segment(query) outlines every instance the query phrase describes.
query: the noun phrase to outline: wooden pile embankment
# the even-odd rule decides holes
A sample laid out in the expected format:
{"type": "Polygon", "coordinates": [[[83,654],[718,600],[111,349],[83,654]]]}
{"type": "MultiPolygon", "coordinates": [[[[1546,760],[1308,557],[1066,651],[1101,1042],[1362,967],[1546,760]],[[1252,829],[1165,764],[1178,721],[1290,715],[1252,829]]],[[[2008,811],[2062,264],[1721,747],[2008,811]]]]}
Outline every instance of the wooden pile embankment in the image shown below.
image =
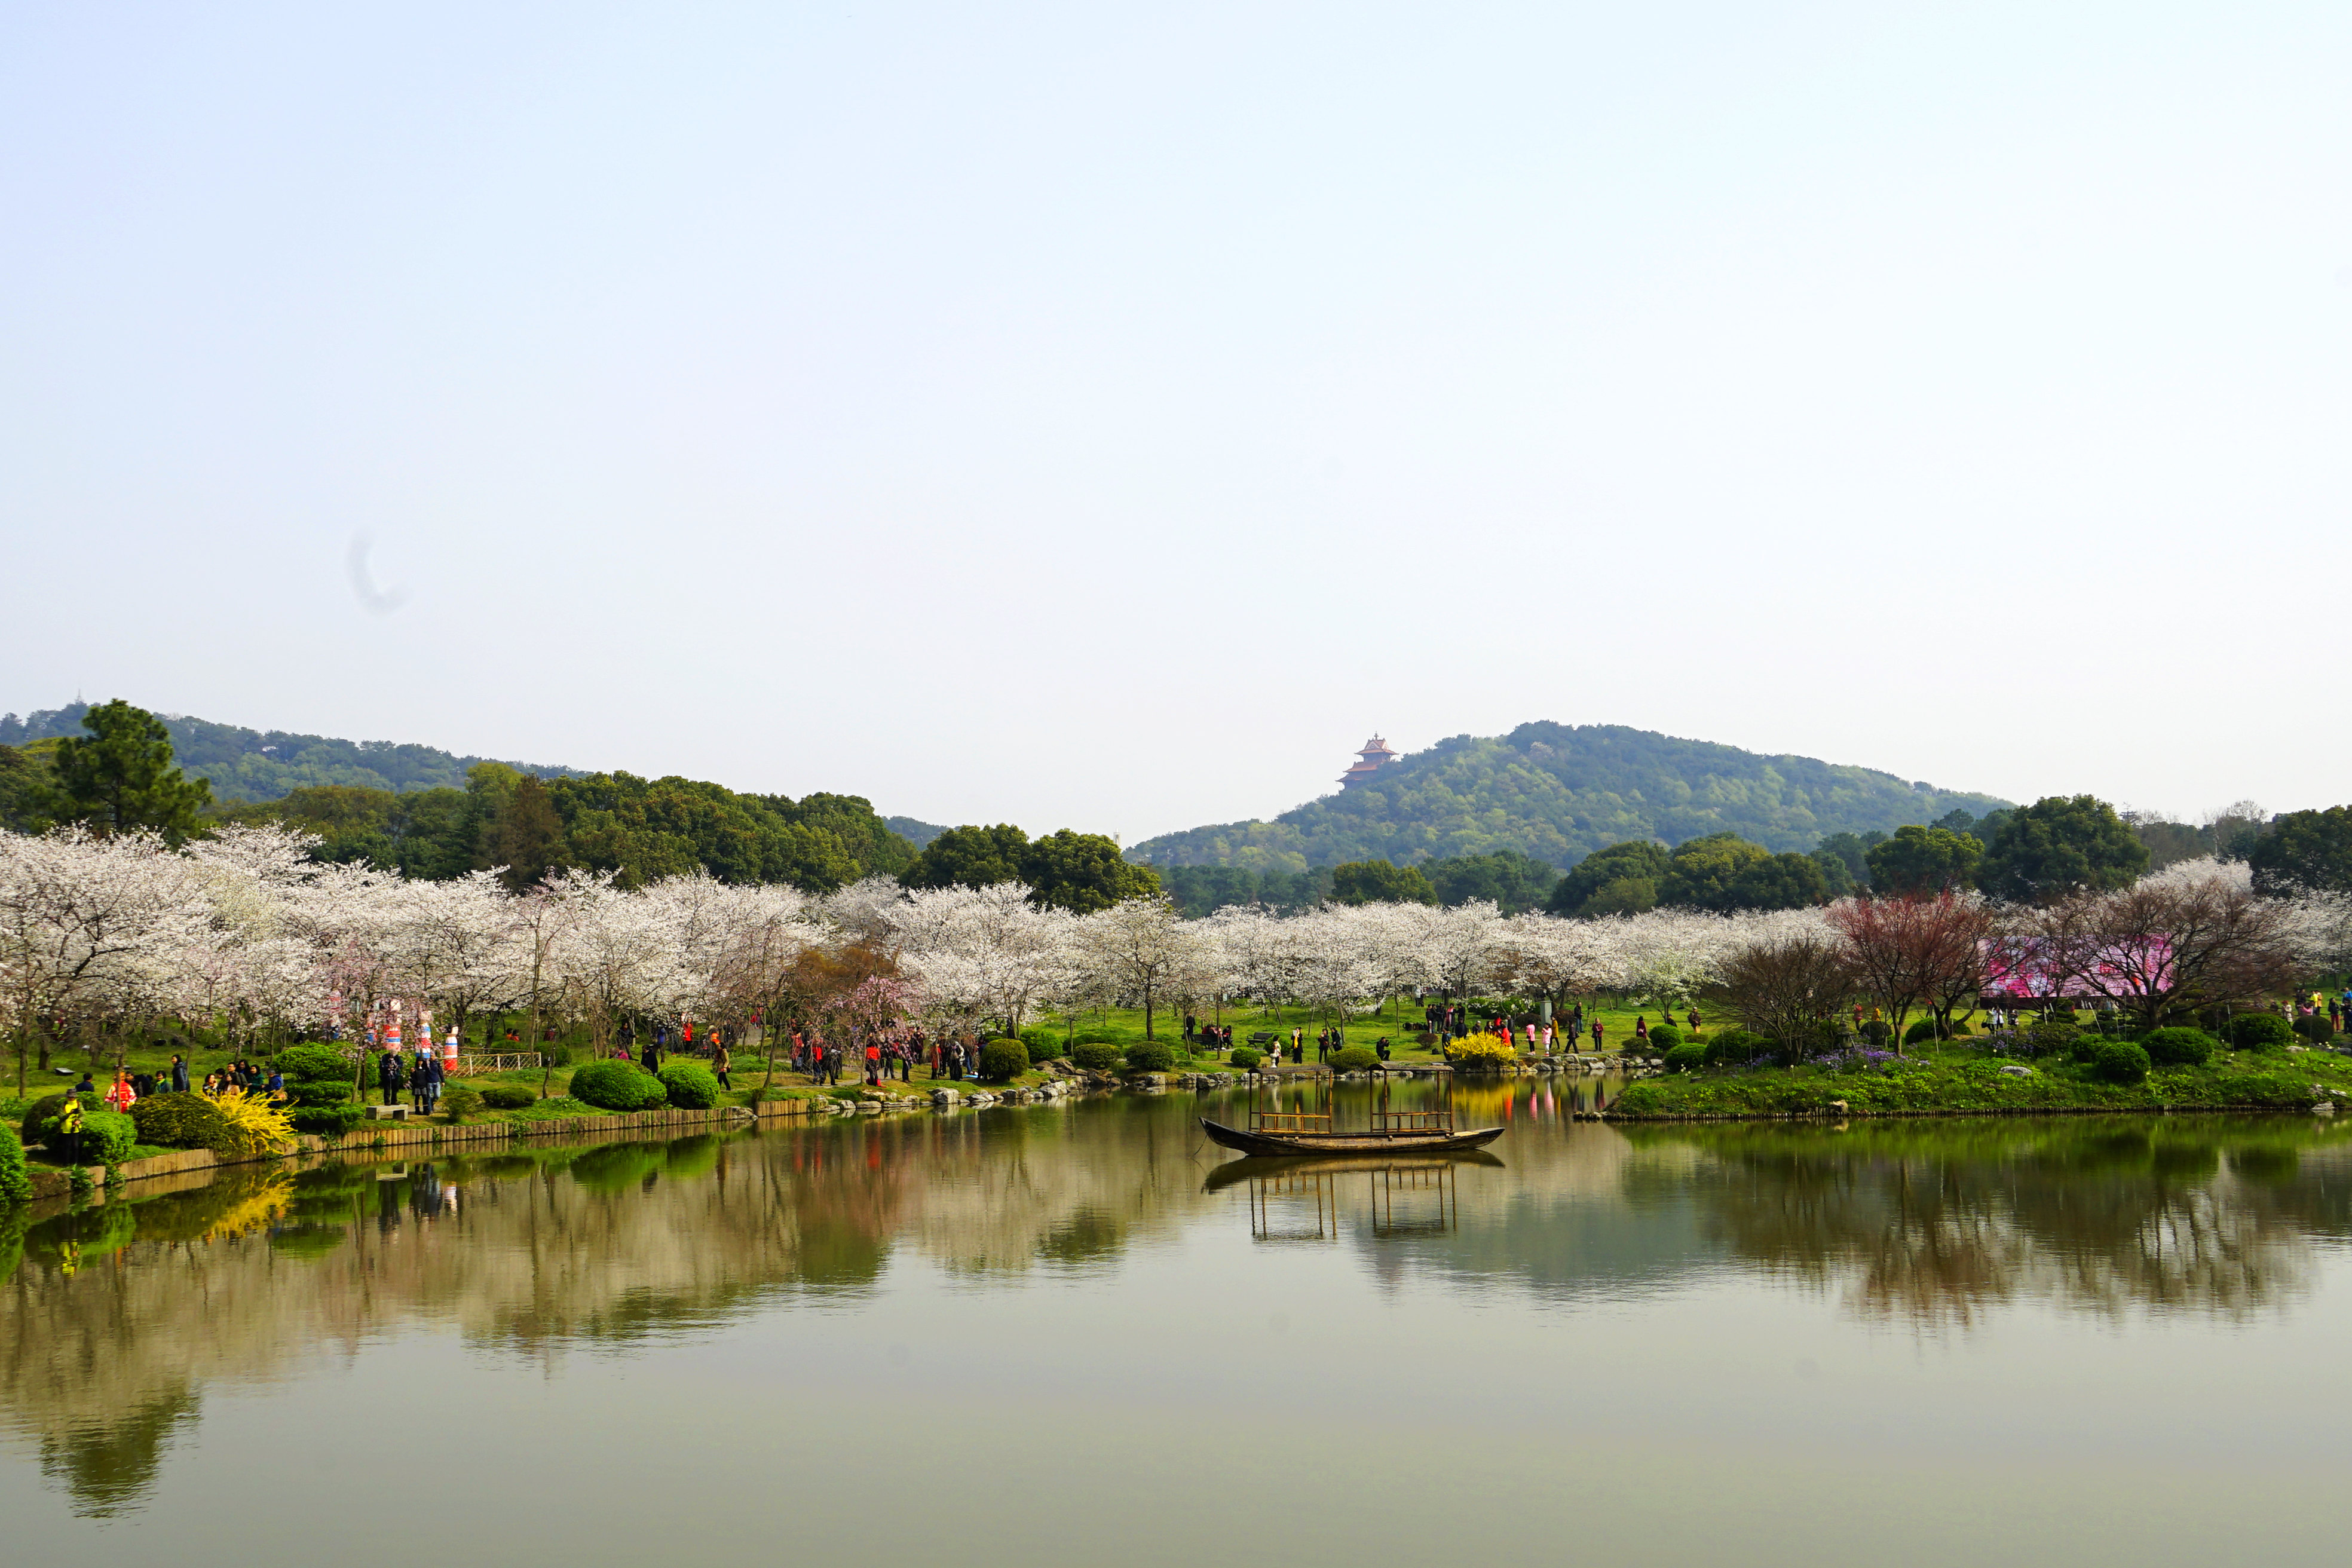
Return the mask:
{"type": "MultiPolygon", "coordinates": [[[[821,1097],[768,1102],[757,1107],[724,1107],[702,1111],[677,1109],[575,1118],[448,1123],[426,1121],[386,1121],[362,1123],[341,1140],[304,1134],[280,1158],[341,1153],[369,1157],[397,1150],[420,1151],[447,1146],[534,1138],[617,1137],[699,1128],[746,1126],[764,1118],[832,1115],[830,1100],[821,1097]]],[[[260,1162],[224,1158],[207,1149],[193,1149],[127,1162],[114,1168],[114,1179],[122,1183],[192,1176],[223,1166],[260,1162]]],[[[71,1181],[66,1170],[35,1164],[30,1169],[36,1201],[68,1195],[71,1181]]],[[[103,1186],[109,1178],[103,1167],[89,1168],[94,1184],[103,1186]]]]}

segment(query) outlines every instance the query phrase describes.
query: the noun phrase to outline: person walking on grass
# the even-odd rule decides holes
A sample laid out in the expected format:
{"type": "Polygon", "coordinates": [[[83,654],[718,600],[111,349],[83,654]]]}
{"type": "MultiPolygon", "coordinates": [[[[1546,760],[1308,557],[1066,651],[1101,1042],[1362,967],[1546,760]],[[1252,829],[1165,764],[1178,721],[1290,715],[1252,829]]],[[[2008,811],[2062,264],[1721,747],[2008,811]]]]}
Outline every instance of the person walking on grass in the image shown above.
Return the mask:
{"type": "Polygon", "coordinates": [[[1599,1054],[1604,1051],[1604,1025],[1597,1016],[1591,1023],[1590,1031],[1595,1053],[1599,1054]]]}
{"type": "Polygon", "coordinates": [[[722,1090],[731,1091],[730,1069],[731,1055],[724,1042],[714,1042],[712,1049],[712,1065],[715,1075],[722,1090]]]}

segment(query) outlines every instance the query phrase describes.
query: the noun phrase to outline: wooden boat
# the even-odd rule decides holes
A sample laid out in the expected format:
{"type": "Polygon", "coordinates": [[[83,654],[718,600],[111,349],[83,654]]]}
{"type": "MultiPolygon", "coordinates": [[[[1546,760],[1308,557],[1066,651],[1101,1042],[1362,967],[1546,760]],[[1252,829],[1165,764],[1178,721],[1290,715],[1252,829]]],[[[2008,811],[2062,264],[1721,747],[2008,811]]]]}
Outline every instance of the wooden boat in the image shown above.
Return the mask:
{"type": "Polygon", "coordinates": [[[1376,1120],[1444,1121],[1445,1126],[1389,1126],[1360,1132],[1339,1132],[1328,1130],[1328,1117],[1272,1112],[1253,1113],[1253,1128],[1244,1131],[1200,1117],[1202,1131],[1215,1143],[1249,1154],[1263,1156],[1332,1155],[1357,1156],[1407,1153],[1445,1153],[1476,1150],[1502,1135],[1506,1128],[1498,1126],[1458,1131],[1451,1128],[1451,1111],[1376,1113],[1376,1120]],[[1322,1128],[1279,1124],[1317,1121],[1327,1124],[1322,1128]]]}

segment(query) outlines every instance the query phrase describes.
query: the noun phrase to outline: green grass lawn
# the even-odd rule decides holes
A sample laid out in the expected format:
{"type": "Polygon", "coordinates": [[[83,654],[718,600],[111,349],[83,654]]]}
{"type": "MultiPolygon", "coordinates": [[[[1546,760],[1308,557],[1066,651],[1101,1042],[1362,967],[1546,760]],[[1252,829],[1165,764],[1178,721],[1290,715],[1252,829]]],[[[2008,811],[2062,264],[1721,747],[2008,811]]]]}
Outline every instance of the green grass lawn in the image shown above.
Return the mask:
{"type": "MultiPolygon", "coordinates": [[[[1391,1040],[1391,1060],[1428,1062],[1442,1059],[1440,1051],[1419,1045],[1415,1037],[1425,1027],[1419,1005],[1403,997],[1371,1014],[1351,1015],[1340,1025],[1347,1045],[1370,1047],[1383,1035],[1391,1040]]],[[[1275,1032],[1286,1046],[1293,1029],[1302,1030],[1311,1063],[1317,1031],[1331,1026],[1331,1018],[1307,1007],[1245,1005],[1200,1010],[1196,1016],[1202,1025],[1221,1023],[1232,1026],[1235,1045],[1247,1045],[1253,1033],[1275,1032]]],[[[1666,1020],[1664,1013],[1607,997],[1586,1002],[1585,1030],[1575,1048],[1591,1051],[1590,1024],[1597,1018],[1602,1025],[1605,1053],[1618,1055],[1633,1037],[1638,1019],[1654,1027],[1666,1020]]],[[[1113,1007],[1087,1010],[1074,1018],[1055,1013],[1037,1021],[1062,1037],[1108,1032],[1122,1042],[1143,1038],[1142,1010],[1113,1007]]],[[[1157,1011],[1154,1037],[1181,1050],[1182,1009],[1157,1011]]],[[[1703,1031],[1719,1026],[1702,1013],[1703,1031]]],[[[1555,1050],[1567,1050],[1569,1042],[1555,1037],[1555,1050]]],[[[1686,1028],[1684,1015],[1675,1016],[1675,1027],[1686,1028]]],[[[1524,1035],[1517,1040],[1524,1055],[1524,1035]]]]}
{"type": "Polygon", "coordinates": [[[1626,1116],[1755,1115],[1824,1112],[1841,1100],[1851,1111],[1893,1113],[1958,1110],[2160,1110],[2179,1105],[2268,1110],[2304,1110],[2319,1099],[2352,1099],[2352,1059],[2324,1051],[2221,1052],[2204,1068],[2158,1068],[2140,1084],[2104,1082],[2083,1063],[2053,1058],[2033,1060],[2030,1076],[2002,1073],[2000,1061],[1962,1048],[1948,1047],[1865,1070],[1832,1070],[1818,1067],[1713,1069],[1647,1079],[1627,1087],[1615,1105],[1626,1116]]]}

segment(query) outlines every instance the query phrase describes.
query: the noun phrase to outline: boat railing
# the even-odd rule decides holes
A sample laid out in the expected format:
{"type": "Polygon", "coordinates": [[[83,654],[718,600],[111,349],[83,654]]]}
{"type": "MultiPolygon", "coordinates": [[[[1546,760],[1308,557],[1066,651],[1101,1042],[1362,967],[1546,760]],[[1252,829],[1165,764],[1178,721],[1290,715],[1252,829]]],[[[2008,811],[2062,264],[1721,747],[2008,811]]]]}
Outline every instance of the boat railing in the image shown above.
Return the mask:
{"type": "Polygon", "coordinates": [[[1328,1113],[1252,1110],[1250,1131],[1267,1133],[1329,1132],[1332,1129],[1332,1117],[1328,1113]]]}
{"type": "Polygon", "coordinates": [[[1417,1132],[1451,1132],[1454,1131],[1454,1114],[1450,1107],[1433,1110],[1373,1110],[1371,1131],[1376,1133],[1417,1132]]]}

